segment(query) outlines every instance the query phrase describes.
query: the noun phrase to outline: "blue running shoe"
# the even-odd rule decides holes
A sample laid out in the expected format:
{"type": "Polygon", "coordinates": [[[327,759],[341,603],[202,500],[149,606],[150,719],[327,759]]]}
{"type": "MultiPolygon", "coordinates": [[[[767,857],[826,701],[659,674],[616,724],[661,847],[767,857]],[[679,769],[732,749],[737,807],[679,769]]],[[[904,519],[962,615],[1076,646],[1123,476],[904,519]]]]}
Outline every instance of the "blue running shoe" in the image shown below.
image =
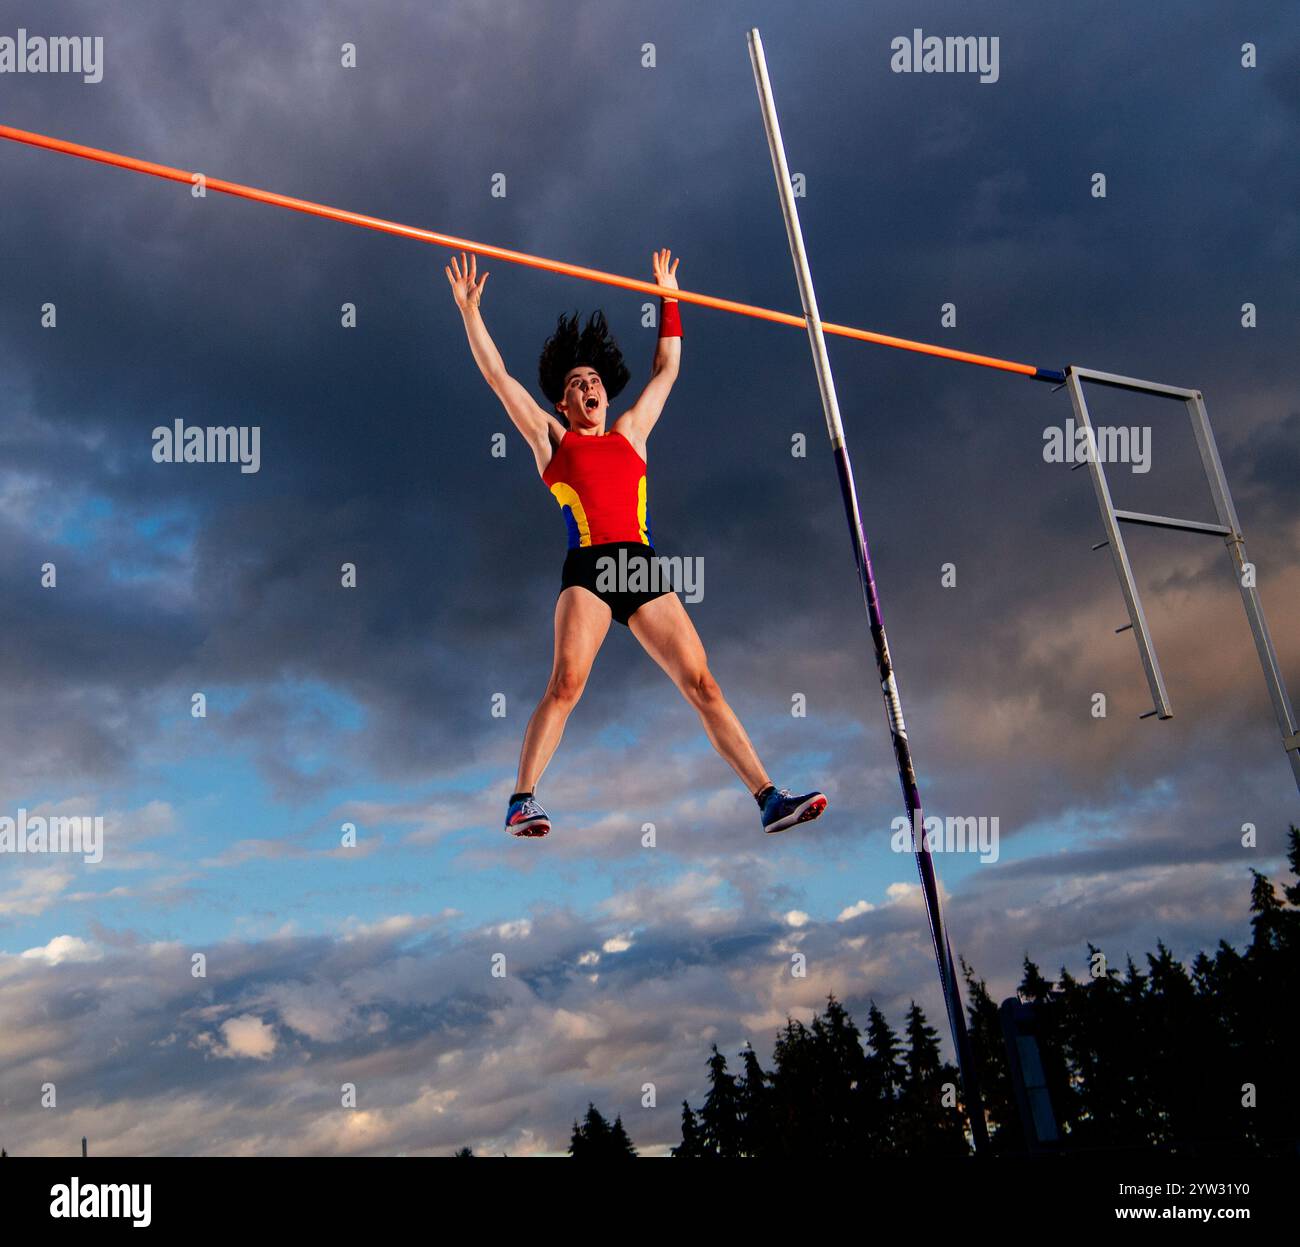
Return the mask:
{"type": "Polygon", "coordinates": [[[549,833],[550,821],[546,812],[532,796],[514,802],[509,806],[504,829],[517,837],[540,837],[549,833]]]}
{"type": "Polygon", "coordinates": [[[781,832],[797,824],[817,818],[827,808],[827,799],[822,793],[815,791],[798,796],[792,795],[788,789],[778,789],[769,794],[762,811],[763,830],[768,833],[781,832]]]}

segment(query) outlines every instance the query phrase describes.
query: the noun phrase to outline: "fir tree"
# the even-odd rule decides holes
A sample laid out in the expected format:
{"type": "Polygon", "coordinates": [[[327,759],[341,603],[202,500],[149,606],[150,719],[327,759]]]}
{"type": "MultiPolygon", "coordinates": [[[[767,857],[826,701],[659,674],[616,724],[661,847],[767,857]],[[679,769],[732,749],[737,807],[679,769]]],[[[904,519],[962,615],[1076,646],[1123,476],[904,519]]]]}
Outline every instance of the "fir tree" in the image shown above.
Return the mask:
{"type": "Polygon", "coordinates": [[[621,1121],[621,1115],[617,1115],[613,1126],[610,1130],[607,1145],[607,1155],[614,1157],[634,1157],[638,1155],[621,1121]]]}
{"type": "Polygon", "coordinates": [[[569,1156],[584,1158],[600,1158],[611,1154],[611,1126],[590,1101],[588,1109],[581,1127],[576,1120],[573,1126],[569,1150],[569,1156]]]}
{"type": "Polygon", "coordinates": [[[1011,1080],[999,1008],[990,995],[986,983],[976,977],[964,959],[960,959],[960,968],[965,981],[969,1035],[973,1061],[980,1075],[982,1096],[989,1130],[991,1150],[996,1153],[1020,1153],[1026,1146],[1011,1080]]]}
{"type": "Polygon", "coordinates": [[[904,1081],[904,1068],[899,1055],[900,1050],[898,1037],[872,1000],[869,1005],[866,1033],[870,1050],[865,1061],[864,1077],[867,1098],[874,1109],[867,1130],[870,1154],[881,1155],[897,1151],[899,1126],[898,1103],[904,1081]]]}
{"type": "Polygon", "coordinates": [[[684,1100],[682,1107],[682,1142],[671,1150],[671,1156],[679,1158],[695,1158],[712,1154],[704,1151],[703,1136],[695,1115],[688,1102],[684,1100]]]}
{"type": "Polygon", "coordinates": [[[737,1081],[737,1106],[739,1118],[740,1151],[743,1156],[764,1158],[777,1155],[774,1109],[774,1094],[771,1089],[769,1076],[765,1074],[752,1047],[747,1044],[740,1054],[743,1062],[743,1074],[737,1081]]]}
{"type": "Polygon", "coordinates": [[[774,1045],[771,1081],[779,1154],[783,1156],[803,1157],[820,1154],[823,1115],[817,1071],[815,1046],[811,1032],[798,1020],[787,1018],[786,1027],[778,1035],[774,1045]]]}
{"type": "Polygon", "coordinates": [[[740,1131],[737,1090],[734,1077],[726,1072],[726,1059],[713,1043],[711,1057],[708,1062],[710,1089],[700,1113],[704,1151],[720,1157],[735,1157],[740,1155],[740,1131]]]}
{"type": "Polygon", "coordinates": [[[921,1008],[913,1000],[907,1014],[906,1031],[908,1045],[904,1055],[905,1077],[899,1103],[901,1150],[910,1155],[955,1155],[968,1153],[959,1101],[950,1092],[960,1084],[956,1069],[942,1060],[937,1030],[929,1025],[921,1008]]]}
{"type": "Polygon", "coordinates": [[[824,1015],[814,1018],[812,1025],[815,1061],[818,1072],[818,1096],[822,1107],[823,1155],[851,1154],[860,1151],[868,1141],[864,1127],[861,1098],[854,1093],[867,1082],[866,1058],[858,1029],[840,1002],[830,995],[824,1015]]]}

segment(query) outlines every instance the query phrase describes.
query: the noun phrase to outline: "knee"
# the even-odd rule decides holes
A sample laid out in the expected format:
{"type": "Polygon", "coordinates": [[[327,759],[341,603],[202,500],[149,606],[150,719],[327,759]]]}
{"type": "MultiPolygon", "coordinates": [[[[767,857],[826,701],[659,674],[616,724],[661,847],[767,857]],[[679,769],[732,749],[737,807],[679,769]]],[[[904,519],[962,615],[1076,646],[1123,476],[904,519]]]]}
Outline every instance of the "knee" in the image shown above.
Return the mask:
{"type": "Polygon", "coordinates": [[[547,689],[547,698],[564,705],[573,705],[579,698],[585,685],[585,676],[570,668],[559,668],[552,676],[547,689]]]}
{"type": "Polygon", "coordinates": [[[700,707],[715,703],[722,699],[721,689],[706,665],[688,673],[683,684],[683,691],[688,700],[693,704],[700,707]]]}

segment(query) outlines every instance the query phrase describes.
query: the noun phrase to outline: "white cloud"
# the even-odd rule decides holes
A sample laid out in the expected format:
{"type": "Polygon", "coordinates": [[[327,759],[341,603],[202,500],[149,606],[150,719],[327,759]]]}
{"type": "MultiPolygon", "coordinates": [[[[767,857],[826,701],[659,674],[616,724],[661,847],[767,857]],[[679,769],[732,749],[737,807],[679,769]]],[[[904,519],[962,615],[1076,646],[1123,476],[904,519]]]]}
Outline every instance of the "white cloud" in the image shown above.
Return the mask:
{"type": "Polygon", "coordinates": [[[852,905],[845,907],[837,916],[836,921],[841,923],[866,913],[873,912],[875,908],[873,904],[861,899],[852,905]]]}
{"type": "Polygon", "coordinates": [[[488,929],[499,938],[508,940],[517,939],[526,939],[532,934],[532,921],[525,918],[498,924],[488,929]]]}
{"type": "Polygon", "coordinates": [[[632,890],[614,894],[601,903],[600,908],[621,924],[629,926],[682,926],[697,930],[724,929],[734,924],[742,912],[740,906],[723,904],[728,881],[720,872],[689,871],[674,878],[668,884],[644,884],[632,890]]]}
{"type": "Polygon", "coordinates": [[[53,938],[46,945],[25,950],[20,956],[27,959],[42,961],[50,965],[56,965],[68,962],[88,962],[103,959],[103,949],[76,936],[62,935],[53,938]]]}
{"type": "Polygon", "coordinates": [[[225,1043],[212,1046],[213,1055],[225,1058],[236,1058],[245,1057],[261,1060],[268,1060],[276,1049],[277,1039],[275,1028],[253,1015],[246,1014],[225,1021],[220,1028],[225,1043]]]}
{"type": "Polygon", "coordinates": [[[71,881],[72,875],[69,870],[50,867],[28,868],[22,872],[16,885],[0,895],[0,917],[38,916],[55,903],[71,881]]]}
{"type": "MultiPolygon", "coordinates": [[[[370,923],[363,922],[351,917],[344,924],[345,929],[342,939],[349,940],[374,937],[387,938],[395,938],[429,928],[434,922],[434,917],[426,915],[417,916],[408,914],[400,914],[389,916],[370,923]]],[[[457,912],[453,910],[444,910],[440,917],[454,916],[457,912]]]]}

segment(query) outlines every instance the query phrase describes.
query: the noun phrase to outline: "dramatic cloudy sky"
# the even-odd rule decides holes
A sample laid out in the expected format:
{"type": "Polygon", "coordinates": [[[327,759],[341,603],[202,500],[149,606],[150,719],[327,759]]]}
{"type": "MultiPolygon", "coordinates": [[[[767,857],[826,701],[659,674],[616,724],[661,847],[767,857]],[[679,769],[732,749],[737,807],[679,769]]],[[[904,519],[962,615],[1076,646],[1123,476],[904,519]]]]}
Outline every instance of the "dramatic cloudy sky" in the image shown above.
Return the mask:
{"type": "MultiPolygon", "coordinates": [[[[662,549],[704,558],[705,599],[690,609],[718,678],[778,784],[829,793],[823,820],[773,840],[687,706],[626,630],[614,628],[540,790],[556,826],[544,842],[515,842],[500,831],[524,725],[547,677],[564,532],[561,516],[472,362],[436,249],[19,146],[0,143],[0,812],[102,814],[105,859],[0,858],[0,1141],[12,1152],[178,1153],[551,1152],[590,1098],[651,1153],[676,1141],[680,1100],[701,1101],[709,1043],[769,1053],[776,1028],[838,994],[860,1018],[873,998],[897,1025],[912,998],[943,1024],[913,860],[889,847],[900,798],[806,340],[800,331],[687,307],[684,370],[650,445],[651,514],[662,549]],[[261,427],[262,470],[153,463],[151,429],[174,422],[261,427]]],[[[674,248],[683,286],[793,311],[799,309],[746,50],[746,27],[762,31],[825,317],[1057,368],[1073,363],[1204,389],[1286,672],[1299,686],[1300,170],[1300,18],[1282,4],[1109,5],[452,2],[153,5],[0,2],[0,33],[103,35],[104,79],[0,75],[3,122],[413,224],[647,278],[653,248],[674,248]],[[1000,38],[1000,80],[890,72],[890,40],[914,29],[1000,38]]],[[[1082,973],[1089,941],[1120,963],[1165,939],[1178,956],[1247,936],[1249,866],[1277,874],[1296,795],[1222,543],[1177,533],[1136,533],[1131,547],[1177,717],[1139,722],[1150,701],[1107,554],[1087,475],[1043,460],[1043,431],[1070,416],[1067,394],[1014,377],[835,339],[831,353],[927,812],[999,819],[999,860],[939,857],[954,948],[1005,997],[1025,956],[1082,973]]],[[[642,384],[654,345],[638,296],[494,263],[484,311],[509,367],[532,386],[540,343],[560,310],[604,306],[642,384]]],[[[1101,420],[1153,429],[1152,472],[1112,471],[1117,506],[1212,518],[1188,426],[1177,406],[1100,393],[1101,420]]]]}

